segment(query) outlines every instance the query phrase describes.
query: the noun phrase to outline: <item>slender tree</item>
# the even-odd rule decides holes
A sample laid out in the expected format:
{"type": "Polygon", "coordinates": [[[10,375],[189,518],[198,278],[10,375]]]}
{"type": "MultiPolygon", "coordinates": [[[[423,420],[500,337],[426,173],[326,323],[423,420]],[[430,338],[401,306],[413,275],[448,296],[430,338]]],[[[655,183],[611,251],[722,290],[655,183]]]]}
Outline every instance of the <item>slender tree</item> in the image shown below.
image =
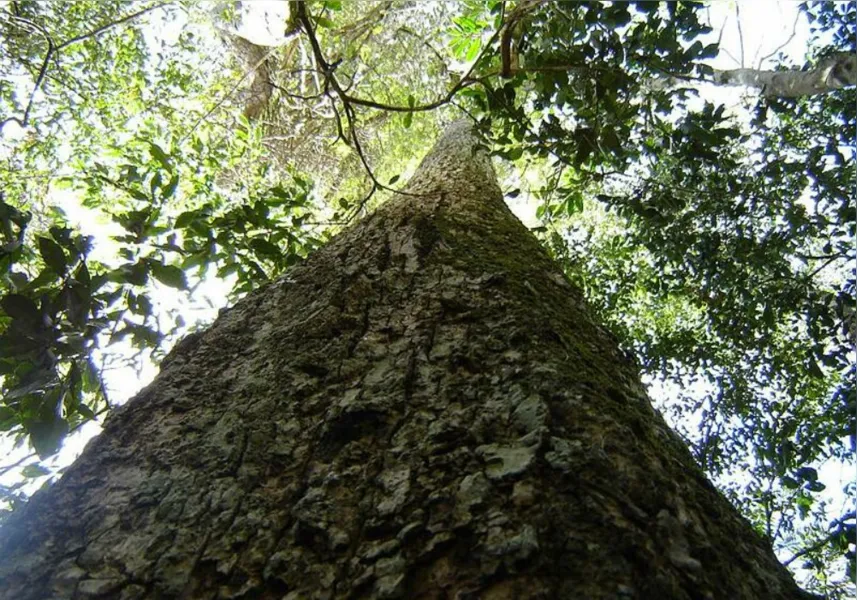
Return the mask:
{"type": "Polygon", "coordinates": [[[804,598],[767,544],[705,478],[683,445],[651,407],[634,365],[590,314],[584,300],[505,205],[490,164],[465,122],[450,126],[403,193],[272,284],[258,290],[221,315],[210,329],[177,345],[154,382],[112,416],[101,435],[56,485],[38,495],[0,529],[0,597],[5,598],[397,598],[804,598]]]}

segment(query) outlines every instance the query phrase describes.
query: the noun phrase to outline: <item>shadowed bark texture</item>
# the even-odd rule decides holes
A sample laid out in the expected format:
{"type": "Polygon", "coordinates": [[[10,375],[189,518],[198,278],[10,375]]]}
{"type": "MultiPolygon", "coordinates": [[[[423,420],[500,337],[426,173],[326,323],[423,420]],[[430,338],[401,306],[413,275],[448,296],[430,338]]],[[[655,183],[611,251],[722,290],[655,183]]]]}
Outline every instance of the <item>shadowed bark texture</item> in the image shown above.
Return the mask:
{"type": "Polygon", "coordinates": [[[681,443],[652,408],[634,366],[590,315],[584,300],[505,205],[490,164],[465,123],[451,125],[403,194],[282,277],[222,313],[212,328],[177,345],[156,380],[116,413],[60,482],[38,495],[0,531],[0,598],[212,598],[313,599],[354,598],[795,599],[805,597],[765,543],[703,476],[681,443]]]}

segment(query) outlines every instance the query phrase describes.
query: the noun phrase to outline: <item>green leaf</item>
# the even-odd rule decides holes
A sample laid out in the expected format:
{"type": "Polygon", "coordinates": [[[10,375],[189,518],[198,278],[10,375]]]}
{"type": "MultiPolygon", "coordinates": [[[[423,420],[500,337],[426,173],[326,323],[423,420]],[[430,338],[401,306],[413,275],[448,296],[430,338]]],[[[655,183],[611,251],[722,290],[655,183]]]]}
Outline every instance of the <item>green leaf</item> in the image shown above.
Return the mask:
{"type": "Polygon", "coordinates": [[[327,28],[333,28],[334,26],[333,22],[327,18],[319,15],[316,19],[316,23],[318,27],[327,28]]]}
{"type": "Polygon", "coordinates": [[[282,257],[282,253],[279,247],[271,242],[263,238],[255,238],[250,241],[250,246],[259,254],[276,260],[282,257]]]}
{"type": "Polygon", "coordinates": [[[481,48],[480,40],[477,38],[472,40],[469,44],[465,53],[465,61],[469,62],[475,59],[478,55],[481,48]]]}
{"type": "Polygon", "coordinates": [[[110,279],[119,282],[126,282],[140,286],[145,285],[148,280],[149,268],[148,261],[141,259],[132,265],[123,265],[118,269],[110,273],[110,279]]]}
{"type": "Polygon", "coordinates": [[[33,300],[25,296],[17,294],[9,294],[0,301],[0,305],[6,314],[14,319],[33,323],[37,323],[41,322],[41,312],[33,300]]]}
{"type": "Polygon", "coordinates": [[[128,193],[134,198],[140,201],[148,203],[151,198],[141,191],[134,188],[129,188],[128,193]]]}
{"type": "Polygon", "coordinates": [[[53,226],[49,228],[49,232],[55,241],[63,246],[67,246],[70,242],[72,238],[73,230],[67,227],[53,226]]]}
{"type": "Polygon", "coordinates": [[[461,16],[453,19],[453,23],[462,31],[466,33],[474,33],[479,32],[480,28],[476,21],[472,18],[467,16],[461,16]]]}
{"type": "Polygon", "coordinates": [[[403,120],[403,124],[404,128],[410,128],[411,125],[413,120],[413,112],[409,112],[404,114],[403,120]]]}
{"type": "Polygon", "coordinates": [[[615,28],[623,26],[630,22],[631,16],[624,4],[615,4],[607,10],[603,21],[608,25],[615,28]]]}
{"type": "Polygon", "coordinates": [[[30,381],[28,383],[15,388],[7,392],[3,398],[6,402],[27,396],[34,393],[43,391],[48,388],[52,387],[55,382],[55,373],[50,370],[42,370],[34,375],[28,373],[30,381]]]}
{"type": "Polygon", "coordinates": [[[160,171],[152,177],[150,184],[150,190],[153,198],[154,197],[156,190],[161,187],[162,183],[162,177],[160,171]]]}
{"type": "Polygon", "coordinates": [[[38,242],[40,254],[43,260],[53,271],[59,275],[63,275],[67,268],[67,264],[66,257],[61,247],[51,239],[43,237],[39,237],[38,242]]]}
{"type": "Polygon", "coordinates": [[[148,141],[150,154],[168,171],[172,174],[173,168],[168,155],[159,145],[148,141]]]}
{"type": "Polygon", "coordinates": [[[153,307],[151,302],[145,294],[141,294],[136,296],[134,306],[129,306],[134,313],[146,316],[151,316],[153,307]]]}
{"type": "Polygon", "coordinates": [[[816,481],[818,478],[818,474],[816,469],[811,467],[802,467],[796,471],[797,477],[801,480],[812,482],[816,481]]]}
{"type": "Polygon", "coordinates": [[[95,414],[90,407],[83,403],[80,403],[77,408],[77,412],[85,419],[90,420],[95,418],[95,414]]]}
{"type": "Polygon", "coordinates": [[[172,177],[165,188],[163,189],[161,194],[163,199],[167,199],[171,198],[174,194],[177,188],[179,181],[179,175],[175,173],[172,177]]]}
{"type": "Polygon", "coordinates": [[[233,262],[220,267],[217,271],[216,275],[220,278],[225,278],[238,272],[239,266],[237,262],[233,262]]]}
{"type": "Polygon", "coordinates": [[[565,201],[566,215],[571,216],[582,211],[583,207],[583,196],[577,191],[569,193],[565,201]]]}
{"type": "Polygon", "coordinates": [[[174,227],[178,229],[186,227],[194,221],[196,220],[199,215],[198,211],[188,211],[183,213],[182,213],[177,217],[175,222],[174,227]]]}
{"type": "Polygon", "coordinates": [[[711,58],[716,58],[719,53],[719,46],[717,42],[706,45],[700,54],[698,58],[702,59],[711,58]]]}
{"type": "Polygon", "coordinates": [[[187,283],[185,273],[178,267],[171,265],[165,265],[157,260],[150,263],[153,276],[160,282],[167,286],[182,290],[187,289],[187,283]]]}
{"type": "Polygon", "coordinates": [[[98,367],[94,363],[90,357],[86,359],[85,367],[82,371],[81,378],[83,389],[83,391],[87,393],[100,392],[101,384],[101,380],[98,367]]]}
{"type": "Polygon", "coordinates": [[[401,175],[395,175],[389,180],[388,185],[391,185],[396,183],[400,179],[401,175]]]}
{"type": "Polygon", "coordinates": [[[67,310],[70,321],[78,327],[83,327],[86,323],[91,301],[89,288],[76,282],[75,285],[70,285],[64,289],[62,295],[65,300],[65,306],[67,310]]]}
{"type": "Polygon", "coordinates": [[[826,489],[826,485],[819,481],[813,481],[806,485],[807,489],[814,492],[820,492],[826,489]]]}
{"type": "Polygon", "coordinates": [[[814,357],[808,355],[807,360],[807,365],[809,373],[814,377],[820,379],[824,377],[824,374],[814,357]]]}
{"type": "Polygon", "coordinates": [[[45,476],[50,474],[50,471],[44,467],[38,464],[31,464],[24,467],[21,472],[22,476],[26,478],[33,478],[45,476]]]}
{"type": "MultiPolygon", "coordinates": [[[[90,288],[92,281],[88,268],[85,262],[80,262],[80,263],[74,274],[75,280],[76,281],[85,287],[90,288]]],[[[97,289],[100,283],[94,287],[97,289]]]]}
{"type": "Polygon", "coordinates": [[[785,476],[781,479],[783,484],[786,489],[796,489],[800,486],[799,482],[795,479],[789,476],[785,476]]]}
{"type": "Polygon", "coordinates": [[[63,419],[53,414],[50,418],[30,423],[27,427],[30,434],[30,440],[32,445],[39,457],[43,459],[55,453],[58,449],[69,430],[68,423],[63,419]]]}
{"type": "Polygon", "coordinates": [[[763,313],[763,321],[768,328],[773,328],[775,321],[775,316],[773,308],[770,304],[766,304],[763,313]]]}

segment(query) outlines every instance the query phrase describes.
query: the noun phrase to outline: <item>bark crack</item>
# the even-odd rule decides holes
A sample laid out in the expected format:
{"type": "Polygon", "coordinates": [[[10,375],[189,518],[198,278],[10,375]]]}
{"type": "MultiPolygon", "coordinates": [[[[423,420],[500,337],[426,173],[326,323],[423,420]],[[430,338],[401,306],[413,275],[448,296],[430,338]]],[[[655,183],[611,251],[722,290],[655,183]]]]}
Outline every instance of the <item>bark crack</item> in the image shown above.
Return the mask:
{"type": "MultiPolygon", "coordinates": [[[[181,594],[181,598],[192,598],[193,588],[196,582],[193,576],[197,568],[200,563],[211,538],[212,534],[211,525],[207,531],[195,554],[193,561],[187,575],[187,579],[181,594]]],[[[235,511],[233,511],[233,515],[237,514],[237,509],[241,504],[240,499],[235,511]]],[[[227,531],[234,521],[235,516],[225,530],[227,531]]]]}

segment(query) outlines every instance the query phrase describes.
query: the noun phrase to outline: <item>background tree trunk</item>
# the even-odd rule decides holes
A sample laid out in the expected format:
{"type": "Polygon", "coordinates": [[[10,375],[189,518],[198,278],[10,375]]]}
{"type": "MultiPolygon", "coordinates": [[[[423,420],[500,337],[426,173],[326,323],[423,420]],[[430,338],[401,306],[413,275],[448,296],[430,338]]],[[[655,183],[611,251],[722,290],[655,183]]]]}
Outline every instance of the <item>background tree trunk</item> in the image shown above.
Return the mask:
{"type": "Polygon", "coordinates": [[[764,542],[702,475],[681,443],[651,407],[633,364],[621,355],[614,340],[593,321],[582,298],[504,204],[489,162],[465,124],[456,124],[441,139],[403,195],[339,237],[285,277],[227,309],[207,332],[182,341],[164,362],[160,376],[116,414],[59,483],[38,495],[0,530],[0,597],[10,599],[115,597],[266,598],[799,598],[804,596],[764,542]]]}

